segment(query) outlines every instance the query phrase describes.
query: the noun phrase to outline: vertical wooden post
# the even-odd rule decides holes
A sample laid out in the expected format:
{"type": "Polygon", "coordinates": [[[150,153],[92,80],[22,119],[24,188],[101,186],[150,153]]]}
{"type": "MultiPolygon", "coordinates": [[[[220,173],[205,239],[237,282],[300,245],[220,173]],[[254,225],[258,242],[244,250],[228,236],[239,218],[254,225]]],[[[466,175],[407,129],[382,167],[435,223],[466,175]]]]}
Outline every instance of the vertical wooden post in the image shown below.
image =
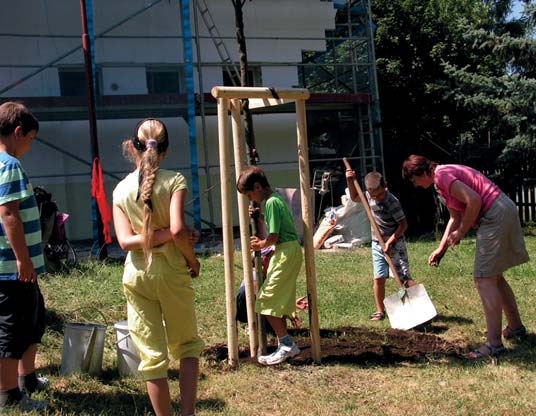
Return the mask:
{"type": "MultiPolygon", "coordinates": [[[[247,316],[249,328],[249,335],[250,357],[256,357],[258,345],[256,316],[254,308],[254,302],[255,298],[254,294],[252,276],[252,262],[250,250],[249,217],[247,196],[237,192],[242,256],[243,275],[245,287],[247,310],[247,316]]],[[[235,169],[236,179],[245,167],[245,157],[244,142],[242,139],[242,127],[240,110],[241,108],[241,99],[231,99],[232,126],[235,169]]]]}
{"type": "Polygon", "coordinates": [[[236,304],[234,290],[234,255],[232,202],[231,198],[232,190],[230,183],[231,179],[230,172],[229,138],[228,129],[228,99],[222,98],[218,98],[218,126],[221,193],[222,225],[222,231],[224,254],[225,287],[226,297],[227,328],[228,346],[228,355],[229,365],[234,368],[238,368],[238,348],[237,331],[235,315],[236,311],[236,304]]]}
{"type": "Polygon", "coordinates": [[[304,234],[304,246],[308,300],[309,304],[310,338],[311,336],[311,354],[314,361],[319,364],[321,360],[320,340],[317,299],[316,284],[316,275],[314,259],[313,236],[313,214],[311,208],[311,195],[307,136],[306,121],[305,102],[301,99],[296,99],[297,141],[298,159],[300,180],[301,198],[302,215],[304,234]]]}

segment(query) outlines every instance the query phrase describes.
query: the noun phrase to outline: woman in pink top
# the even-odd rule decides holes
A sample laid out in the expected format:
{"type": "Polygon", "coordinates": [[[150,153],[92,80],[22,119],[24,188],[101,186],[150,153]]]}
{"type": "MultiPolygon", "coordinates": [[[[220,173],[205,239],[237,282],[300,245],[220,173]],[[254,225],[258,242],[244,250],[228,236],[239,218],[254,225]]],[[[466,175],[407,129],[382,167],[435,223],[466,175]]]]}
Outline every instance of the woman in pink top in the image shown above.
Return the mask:
{"type": "Polygon", "coordinates": [[[477,234],[474,267],[474,278],[475,286],[481,298],[487,325],[487,343],[469,354],[469,358],[476,359],[488,356],[494,356],[504,351],[501,337],[502,311],[504,311],[508,323],[502,332],[504,339],[519,339],[526,336],[526,330],[521,321],[515,297],[511,288],[504,278],[503,273],[507,269],[528,261],[529,257],[526,250],[519,218],[515,204],[494,183],[481,173],[469,167],[461,165],[440,165],[422,156],[412,154],[403,163],[402,174],[403,178],[411,181],[414,186],[426,188],[434,185],[442,201],[447,207],[450,217],[442,238],[437,249],[432,252],[428,261],[431,266],[438,266],[448,247],[457,245],[467,232],[473,227],[477,228],[477,234]]]}

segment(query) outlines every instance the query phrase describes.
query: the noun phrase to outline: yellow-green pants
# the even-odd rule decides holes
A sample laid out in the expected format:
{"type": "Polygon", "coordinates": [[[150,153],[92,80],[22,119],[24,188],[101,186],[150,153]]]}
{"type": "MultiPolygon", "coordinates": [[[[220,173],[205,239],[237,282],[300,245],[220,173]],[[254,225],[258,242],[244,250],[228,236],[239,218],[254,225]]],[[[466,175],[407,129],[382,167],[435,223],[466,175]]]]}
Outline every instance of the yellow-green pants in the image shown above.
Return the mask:
{"type": "Polygon", "coordinates": [[[282,318],[286,316],[291,317],[295,316],[296,308],[295,304],[296,294],[296,280],[301,268],[303,256],[301,247],[297,241],[291,241],[276,245],[274,253],[271,258],[267,272],[267,277],[257,295],[255,309],[257,313],[282,318]]]}
{"type": "Polygon", "coordinates": [[[153,253],[152,263],[146,272],[142,256],[131,253],[126,262],[123,278],[123,287],[127,302],[129,331],[141,360],[138,369],[145,380],[152,380],[167,377],[167,372],[170,359],[195,358],[199,357],[204,345],[197,332],[197,325],[194,307],[194,291],[191,285],[191,278],[186,270],[182,271],[170,267],[165,258],[157,253],[153,253]]]}

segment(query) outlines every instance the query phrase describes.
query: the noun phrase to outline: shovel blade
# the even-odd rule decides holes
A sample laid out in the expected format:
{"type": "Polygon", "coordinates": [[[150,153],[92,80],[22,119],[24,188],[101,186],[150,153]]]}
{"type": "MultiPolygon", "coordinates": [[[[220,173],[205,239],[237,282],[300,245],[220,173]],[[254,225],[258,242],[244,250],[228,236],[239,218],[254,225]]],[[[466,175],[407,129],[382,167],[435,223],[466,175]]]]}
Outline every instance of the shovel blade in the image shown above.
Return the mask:
{"type": "Polygon", "coordinates": [[[404,299],[400,299],[398,293],[385,298],[384,303],[390,322],[392,328],[405,330],[413,328],[430,320],[436,316],[437,312],[424,287],[421,283],[411,287],[406,290],[407,294],[404,299]]]}

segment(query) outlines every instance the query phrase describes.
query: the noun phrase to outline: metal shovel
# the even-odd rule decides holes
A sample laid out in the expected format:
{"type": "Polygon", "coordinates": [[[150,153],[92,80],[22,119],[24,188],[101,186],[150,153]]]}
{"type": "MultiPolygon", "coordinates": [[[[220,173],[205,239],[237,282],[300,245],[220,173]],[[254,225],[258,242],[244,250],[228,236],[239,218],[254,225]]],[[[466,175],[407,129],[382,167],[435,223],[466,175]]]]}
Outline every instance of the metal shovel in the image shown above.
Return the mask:
{"type": "MultiPolygon", "coordinates": [[[[437,312],[426,291],[422,284],[418,284],[412,287],[406,288],[398,275],[389,255],[385,254],[385,258],[388,264],[399,289],[397,293],[387,297],[384,300],[384,305],[391,324],[392,328],[405,330],[413,328],[430,320],[436,316],[437,312]]],[[[376,237],[382,248],[386,246],[373,216],[367,200],[361,189],[358,180],[354,177],[354,184],[361,202],[364,207],[376,237]]],[[[343,161],[347,169],[352,169],[347,159],[343,157],[343,161]]]]}

